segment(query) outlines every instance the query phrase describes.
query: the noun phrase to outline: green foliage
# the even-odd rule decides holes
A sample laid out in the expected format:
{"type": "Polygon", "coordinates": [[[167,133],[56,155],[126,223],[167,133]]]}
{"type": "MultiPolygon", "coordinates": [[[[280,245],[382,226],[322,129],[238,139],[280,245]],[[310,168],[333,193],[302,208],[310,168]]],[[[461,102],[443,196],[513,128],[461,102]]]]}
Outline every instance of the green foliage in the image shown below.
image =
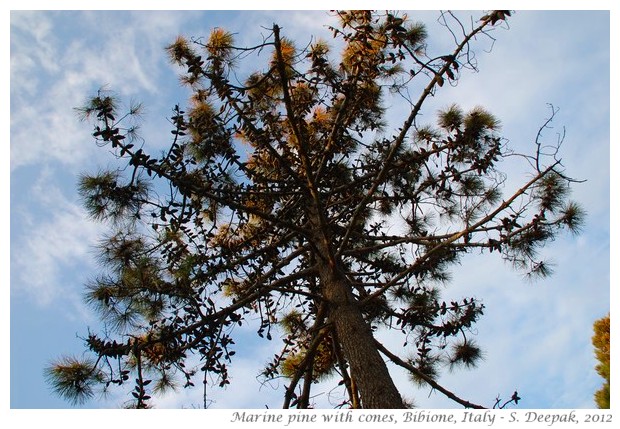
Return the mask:
{"type": "Polygon", "coordinates": [[[453,367],[460,365],[470,368],[476,367],[483,356],[482,350],[472,340],[468,341],[464,341],[452,344],[452,355],[450,358],[450,363],[453,367]]]}
{"type": "Polygon", "coordinates": [[[72,357],[63,357],[45,369],[45,375],[55,393],[68,400],[73,404],[81,404],[93,397],[95,386],[99,385],[104,378],[102,373],[97,368],[95,362],[88,360],[82,360],[72,357]]]}
{"type": "Polygon", "coordinates": [[[120,183],[121,178],[119,172],[111,171],[104,171],[95,176],[91,176],[85,175],[80,178],[78,189],[79,194],[83,198],[84,204],[87,210],[92,217],[97,220],[109,219],[115,221],[125,219],[129,216],[138,214],[141,202],[148,196],[148,188],[146,183],[139,179],[135,180],[132,184],[124,185],[120,183]]]}

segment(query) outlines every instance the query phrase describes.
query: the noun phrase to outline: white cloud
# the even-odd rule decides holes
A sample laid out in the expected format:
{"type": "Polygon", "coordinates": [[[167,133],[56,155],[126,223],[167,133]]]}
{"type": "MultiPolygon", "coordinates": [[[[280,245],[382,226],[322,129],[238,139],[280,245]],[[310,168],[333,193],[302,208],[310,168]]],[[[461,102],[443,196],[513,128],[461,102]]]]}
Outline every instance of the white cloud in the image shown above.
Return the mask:
{"type": "Polygon", "coordinates": [[[22,231],[26,231],[13,246],[11,256],[13,271],[12,289],[14,293],[26,294],[38,305],[48,305],[56,300],[72,300],[74,305],[79,305],[81,292],[81,280],[76,274],[93,268],[92,248],[101,230],[99,226],[89,221],[84,211],[76,204],[65,196],[52,178],[53,170],[44,170],[37,183],[31,190],[31,196],[37,199],[40,204],[35,211],[31,211],[24,206],[12,207],[13,215],[20,217],[22,231]]]}
{"type": "MultiPolygon", "coordinates": [[[[17,34],[34,49],[32,51],[34,62],[48,72],[55,72],[59,70],[59,65],[55,59],[58,54],[57,48],[55,45],[58,41],[54,33],[53,22],[48,15],[40,13],[26,13],[13,11],[11,15],[11,25],[17,30],[17,34]]],[[[19,67],[20,63],[16,64],[18,67],[15,71],[13,68],[13,57],[12,60],[12,78],[20,76],[22,70],[33,71],[31,66],[19,67]]],[[[18,45],[12,46],[12,54],[15,49],[19,50],[18,45]]],[[[10,40],[13,43],[15,39],[10,40]]]]}
{"type": "Polygon", "coordinates": [[[11,115],[11,169],[38,163],[59,162],[76,168],[94,155],[96,149],[93,144],[87,144],[90,126],[79,122],[74,109],[82,105],[86,97],[99,87],[107,85],[124,96],[130,97],[140,93],[154,94],[158,92],[158,80],[165,60],[163,56],[163,39],[177,21],[166,22],[162,19],[157,20],[158,25],[146,26],[147,20],[141,20],[141,25],[131,26],[123,15],[119,18],[121,22],[112,34],[105,34],[115,28],[114,19],[100,19],[101,13],[92,12],[77,16],[75,22],[63,23],[56,15],[54,20],[44,12],[13,12],[12,17],[13,33],[11,55],[12,70],[11,81],[12,98],[11,115]],[[83,25],[90,25],[83,38],[73,40],[68,43],[53,36],[64,25],[64,30],[83,31],[83,25]],[[92,46],[93,40],[99,40],[100,44],[92,46]]]}

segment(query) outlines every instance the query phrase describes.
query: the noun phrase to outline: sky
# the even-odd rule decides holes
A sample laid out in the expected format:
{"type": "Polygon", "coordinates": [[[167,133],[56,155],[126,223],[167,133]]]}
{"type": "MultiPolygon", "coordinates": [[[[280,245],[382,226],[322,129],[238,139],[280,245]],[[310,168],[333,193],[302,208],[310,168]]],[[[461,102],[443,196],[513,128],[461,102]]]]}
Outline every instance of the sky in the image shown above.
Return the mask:
{"type": "MultiPolygon", "coordinates": [[[[106,228],[88,219],[76,193],[76,179],[81,173],[105,167],[112,157],[93,143],[89,124],[79,121],[73,109],[103,86],[113,89],[124,100],[140,100],[146,107],[142,135],[152,151],[167,147],[168,117],[174,104],[185,104],[186,95],[179,85],[175,68],[167,62],[163,48],[179,34],[202,37],[213,27],[223,27],[236,34],[239,44],[254,44],[272,23],[280,23],[286,36],[306,43],[311,35],[330,36],[326,28],[332,18],[324,11],[247,10],[227,11],[182,11],[28,10],[17,2],[9,2],[11,11],[2,11],[6,22],[10,21],[10,40],[2,40],[10,49],[10,107],[9,153],[3,157],[10,195],[10,228],[4,241],[9,243],[10,287],[4,298],[10,305],[3,314],[10,340],[10,360],[6,366],[10,409],[65,409],[71,405],[52,393],[43,378],[43,368],[58,356],[83,352],[81,337],[99,322],[82,300],[83,284],[98,272],[93,247],[106,228]]],[[[516,11],[506,27],[493,33],[495,40],[481,39],[475,43],[479,72],[463,74],[457,87],[446,87],[423,108],[430,123],[436,110],[455,102],[467,109],[481,104],[502,121],[502,134],[515,148],[532,151],[536,133],[549,114],[549,103],[560,109],[545,138],[552,143],[565,128],[566,134],[561,153],[568,174],[585,182],[573,187],[573,196],[589,213],[580,236],[562,235],[543,251],[555,263],[553,277],[532,284],[496,257],[472,254],[453,270],[453,279],[444,292],[445,299],[476,296],[487,306],[475,338],[485,351],[485,359],[475,370],[447,372],[439,379],[448,389],[469,400],[491,406],[497,395],[508,396],[517,388],[524,408],[594,408],[593,395],[603,382],[596,372],[591,340],[593,322],[609,313],[617,277],[610,263],[611,158],[610,95],[610,15],[605,2],[599,11],[516,11]]],[[[224,391],[212,391],[212,408],[280,408],[283,385],[261,385],[255,377],[274,351],[274,344],[259,340],[249,331],[243,331],[231,370],[232,384],[224,391]]],[[[397,386],[422,409],[459,407],[436,392],[411,387],[403,375],[395,373],[397,386]]],[[[154,399],[158,408],[190,408],[202,406],[201,388],[154,399]]],[[[429,24],[429,45],[442,46],[450,41],[449,35],[437,25],[437,11],[408,12],[409,16],[429,24]]],[[[127,399],[123,391],[85,403],[82,408],[115,408],[127,399]]],[[[513,168],[511,179],[524,182],[523,170],[513,168]]],[[[329,401],[326,393],[318,402],[329,401]]]]}

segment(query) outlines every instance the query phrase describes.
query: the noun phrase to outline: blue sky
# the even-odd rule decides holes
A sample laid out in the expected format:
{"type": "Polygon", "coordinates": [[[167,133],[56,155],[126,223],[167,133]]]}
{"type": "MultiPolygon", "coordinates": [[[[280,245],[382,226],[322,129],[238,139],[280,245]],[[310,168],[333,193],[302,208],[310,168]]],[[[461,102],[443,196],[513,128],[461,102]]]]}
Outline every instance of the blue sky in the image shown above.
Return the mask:
{"type": "MultiPolygon", "coordinates": [[[[10,408],[66,408],[70,405],[52,394],[43,379],[43,367],[59,355],[82,353],[81,337],[98,321],[81,300],[82,284],[97,272],[93,247],[104,228],[87,219],[76,194],[76,176],[110,163],[109,154],[93,145],[89,125],[78,121],[73,109],[104,84],[126,100],[138,99],[147,107],[142,135],[152,150],[166,147],[168,128],[165,118],[176,103],[184,104],[185,95],[162,49],[180,33],[191,36],[207,35],[210,28],[222,26],[237,34],[240,44],[253,44],[274,21],[282,25],[284,35],[307,42],[310,35],[327,34],[328,14],[318,11],[154,11],[12,11],[10,15],[10,408]]],[[[574,187],[573,195],[589,212],[583,233],[576,238],[564,234],[544,251],[556,263],[553,277],[531,284],[497,258],[481,255],[469,256],[454,272],[454,279],[445,292],[445,298],[475,296],[484,301],[487,311],[478,326],[478,343],[487,351],[485,360],[475,371],[447,372],[440,380],[447,388],[474,402],[492,405],[494,398],[519,389],[523,408],[593,408],[592,394],[603,383],[596,371],[591,342],[592,323],[610,310],[610,14],[606,11],[538,11],[516,12],[507,29],[495,31],[493,48],[486,39],[476,45],[479,73],[464,73],[458,86],[439,93],[423,110],[430,123],[435,111],[455,101],[466,108],[481,104],[495,114],[503,123],[503,134],[517,149],[532,149],[537,130],[549,114],[548,102],[561,109],[546,137],[551,141],[566,127],[562,156],[568,173],[587,182],[574,187]]],[[[275,344],[256,340],[250,329],[242,335],[232,373],[232,385],[224,392],[213,392],[213,408],[278,408],[282,401],[282,386],[261,386],[256,378],[262,364],[270,358],[275,344]]],[[[396,374],[397,383],[420,408],[446,408],[456,406],[438,393],[407,387],[406,378],[396,374]]],[[[155,404],[162,408],[201,406],[200,388],[156,399],[155,404]]],[[[429,23],[430,43],[445,44],[450,36],[435,25],[436,11],[409,12],[409,16],[429,23]]],[[[118,391],[84,404],[85,408],[113,408],[127,399],[118,391]]],[[[514,180],[523,180],[522,171],[514,167],[514,180]]],[[[20,9],[16,1],[10,8],[20,9]]]]}

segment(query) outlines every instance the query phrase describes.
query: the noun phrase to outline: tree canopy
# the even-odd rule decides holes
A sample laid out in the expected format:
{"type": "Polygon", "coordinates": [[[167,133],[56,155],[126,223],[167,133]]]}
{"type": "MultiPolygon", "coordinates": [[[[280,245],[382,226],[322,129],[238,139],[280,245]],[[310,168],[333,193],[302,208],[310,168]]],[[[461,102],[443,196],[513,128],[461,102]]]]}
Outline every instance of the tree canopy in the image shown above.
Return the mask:
{"type": "Polygon", "coordinates": [[[595,349],[595,354],[596,358],[599,362],[596,368],[599,375],[604,378],[605,382],[600,390],[597,391],[594,396],[597,406],[602,409],[610,409],[610,315],[595,321],[593,328],[594,332],[592,339],[592,343],[595,349]]]}
{"type": "Polygon", "coordinates": [[[439,112],[433,124],[421,124],[420,113],[427,99],[446,85],[455,85],[464,70],[475,69],[472,42],[505,23],[510,11],[493,11],[453,31],[454,48],[442,55],[429,55],[426,26],[399,13],[364,11],[336,12],[339,24],[330,28],[341,50],[339,54],[324,40],[313,40],[303,47],[288,38],[277,24],[256,46],[236,46],[234,35],[218,27],[206,38],[190,39],[180,36],[166,49],[170,59],[182,69],[181,80],[192,92],[187,107],[175,106],[170,119],[169,150],[151,154],[147,143],[137,137],[140,104],[125,109],[113,93],[101,90],[78,111],[93,123],[95,143],[112,151],[119,165],[81,176],[78,190],[92,218],[109,224],[109,233],[99,244],[102,273],[86,286],[86,299],[97,311],[105,325],[104,333],[89,332],[84,343],[91,357],[63,357],[46,370],[55,391],[77,403],[93,395],[99,387],[130,386],[134,400],[129,406],[147,408],[151,395],[181,383],[188,388],[204,382],[204,405],[208,404],[207,384],[224,387],[229,383],[228,368],[235,362],[235,330],[253,316],[260,319],[256,334],[268,340],[282,339],[282,348],[264,368],[262,378],[287,380],[282,407],[312,408],[312,390],[318,380],[330,380],[343,391],[340,405],[356,408],[401,408],[408,404],[393,382],[386,361],[407,371],[414,383],[427,384],[465,407],[483,407],[458,396],[436,381],[443,368],[474,367],[483,354],[471,332],[485,307],[477,298],[441,299],[440,286],[450,280],[450,268],[468,253],[496,253],[529,276],[551,273],[537,251],[563,229],[579,232],[584,212],[569,196],[571,178],[565,174],[557,149],[536,138],[530,154],[515,153],[500,135],[500,121],[482,107],[466,110],[454,104],[439,112]],[[499,168],[506,159],[521,159],[530,173],[516,189],[506,189],[506,175],[499,168]],[[397,125],[388,119],[388,97],[396,97],[406,106],[397,125]],[[381,341],[380,332],[401,334],[403,347],[393,351],[381,341]],[[249,72],[242,66],[248,58],[263,65],[249,72]]]}

